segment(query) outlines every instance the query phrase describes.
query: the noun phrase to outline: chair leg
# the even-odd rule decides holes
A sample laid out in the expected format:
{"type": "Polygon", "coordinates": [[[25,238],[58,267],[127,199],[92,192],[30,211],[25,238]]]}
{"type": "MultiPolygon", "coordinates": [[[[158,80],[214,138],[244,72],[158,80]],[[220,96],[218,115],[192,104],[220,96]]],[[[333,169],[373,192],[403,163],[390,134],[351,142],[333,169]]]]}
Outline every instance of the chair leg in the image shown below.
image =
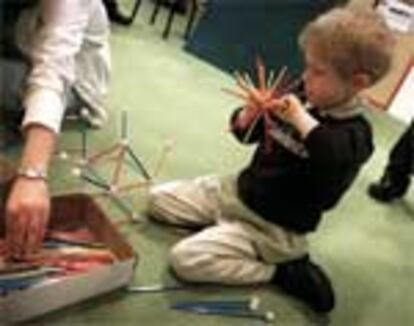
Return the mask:
{"type": "Polygon", "coordinates": [[[197,11],[198,7],[197,0],[191,0],[191,9],[189,19],[187,23],[186,29],[185,32],[184,37],[187,41],[189,39],[192,28],[197,11]]]}
{"type": "Polygon", "coordinates": [[[174,17],[175,13],[178,3],[179,0],[175,0],[171,5],[165,28],[163,34],[163,38],[166,39],[168,38],[170,32],[174,17]]]}
{"type": "Polygon", "coordinates": [[[130,16],[129,19],[130,19],[129,24],[132,24],[134,20],[138,13],[141,3],[142,0],[136,0],[130,16]]]}
{"type": "Polygon", "coordinates": [[[157,17],[163,0],[156,0],[156,2],[150,19],[150,23],[153,24],[154,24],[157,17]]]}

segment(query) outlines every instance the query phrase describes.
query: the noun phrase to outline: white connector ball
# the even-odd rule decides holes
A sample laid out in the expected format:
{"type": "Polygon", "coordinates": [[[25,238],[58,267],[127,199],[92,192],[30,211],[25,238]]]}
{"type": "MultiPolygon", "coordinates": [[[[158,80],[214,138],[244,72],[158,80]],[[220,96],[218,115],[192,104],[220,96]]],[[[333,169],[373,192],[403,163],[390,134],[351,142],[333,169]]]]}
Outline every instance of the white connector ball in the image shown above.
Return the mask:
{"type": "Polygon", "coordinates": [[[260,298],[256,296],[254,296],[250,299],[249,308],[249,309],[253,311],[257,311],[259,309],[260,303],[260,298]]]}
{"type": "Polygon", "coordinates": [[[82,173],[82,170],[79,168],[73,168],[72,170],[72,174],[73,176],[80,177],[82,173]]]}
{"type": "Polygon", "coordinates": [[[275,316],[274,312],[270,311],[267,311],[264,316],[266,322],[271,322],[275,320],[275,316]]]}
{"type": "Polygon", "coordinates": [[[68,153],[65,151],[61,151],[59,154],[59,158],[63,160],[67,160],[69,157],[68,153]]]}

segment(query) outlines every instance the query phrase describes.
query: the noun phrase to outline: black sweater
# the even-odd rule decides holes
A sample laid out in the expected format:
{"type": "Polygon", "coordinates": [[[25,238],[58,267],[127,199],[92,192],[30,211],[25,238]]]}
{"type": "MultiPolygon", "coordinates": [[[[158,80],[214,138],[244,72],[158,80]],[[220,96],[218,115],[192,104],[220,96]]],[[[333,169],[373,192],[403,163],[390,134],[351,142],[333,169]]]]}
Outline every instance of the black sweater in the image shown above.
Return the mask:
{"type": "Polygon", "coordinates": [[[315,230],[320,220],[322,212],[332,208],[339,200],[354,180],[362,165],[369,157],[373,151],[372,133],[370,125],[362,115],[357,114],[350,117],[341,119],[320,115],[316,109],[310,111],[320,124],[309,133],[306,139],[302,140],[297,132],[289,125],[276,119],[272,119],[276,125],[274,129],[279,131],[279,137],[272,137],[271,146],[266,145],[263,129],[263,121],[259,121],[248,140],[244,139],[248,131],[235,127],[234,122],[240,109],[233,114],[231,123],[233,132],[238,140],[250,143],[259,143],[250,164],[238,175],[238,194],[244,204],[267,220],[288,229],[301,233],[315,230]]]}

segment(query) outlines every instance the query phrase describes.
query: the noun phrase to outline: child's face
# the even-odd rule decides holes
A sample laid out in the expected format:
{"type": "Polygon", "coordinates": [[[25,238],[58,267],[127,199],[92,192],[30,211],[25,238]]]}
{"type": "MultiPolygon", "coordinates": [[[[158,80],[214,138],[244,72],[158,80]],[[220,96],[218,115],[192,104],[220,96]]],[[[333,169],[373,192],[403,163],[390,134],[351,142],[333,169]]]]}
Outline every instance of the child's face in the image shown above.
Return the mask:
{"type": "Polygon", "coordinates": [[[332,67],[322,60],[317,48],[311,44],[307,45],[304,51],[305,63],[305,70],[303,76],[305,86],[305,90],[308,101],[313,105],[322,108],[327,108],[335,106],[349,100],[354,94],[350,86],[341,79],[332,67]]]}

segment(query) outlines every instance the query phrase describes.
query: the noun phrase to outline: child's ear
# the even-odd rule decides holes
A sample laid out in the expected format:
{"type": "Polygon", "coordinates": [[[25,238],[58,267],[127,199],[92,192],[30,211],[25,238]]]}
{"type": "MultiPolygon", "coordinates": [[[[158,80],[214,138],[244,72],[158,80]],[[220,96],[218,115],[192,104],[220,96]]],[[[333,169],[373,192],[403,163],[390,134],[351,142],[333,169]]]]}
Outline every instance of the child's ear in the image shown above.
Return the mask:
{"type": "Polygon", "coordinates": [[[368,74],[364,73],[355,73],[352,78],[352,82],[353,86],[356,91],[360,91],[371,86],[372,82],[371,78],[368,74]]]}

